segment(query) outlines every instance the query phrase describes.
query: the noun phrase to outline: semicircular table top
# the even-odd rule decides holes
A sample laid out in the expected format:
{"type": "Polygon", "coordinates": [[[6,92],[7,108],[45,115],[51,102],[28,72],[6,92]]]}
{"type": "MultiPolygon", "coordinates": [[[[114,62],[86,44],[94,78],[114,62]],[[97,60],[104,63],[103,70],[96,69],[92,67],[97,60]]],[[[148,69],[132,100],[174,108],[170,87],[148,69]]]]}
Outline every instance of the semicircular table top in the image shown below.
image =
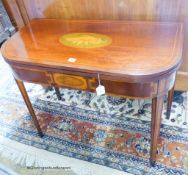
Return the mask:
{"type": "Polygon", "coordinates": [[[13,64],[17,63],[30,64],[39,64],[39,66],[49,66],[66,69],[73,68],[83,71],[110,73],[121,75],[134,76],[154,76],[163,74],[176,66],[180,63],[182,51],[182,25],[179,23],[163,22],[165,23],[153,22],[136,22],[124,21],[80,20],[68,20],[46,19],[35,19],[28,25],[20,30],[3,45],[2,52],[3,55],[7,61],[13,64]],[[76,58],[74,63],[68,61],[69,58],[76,58]]]}

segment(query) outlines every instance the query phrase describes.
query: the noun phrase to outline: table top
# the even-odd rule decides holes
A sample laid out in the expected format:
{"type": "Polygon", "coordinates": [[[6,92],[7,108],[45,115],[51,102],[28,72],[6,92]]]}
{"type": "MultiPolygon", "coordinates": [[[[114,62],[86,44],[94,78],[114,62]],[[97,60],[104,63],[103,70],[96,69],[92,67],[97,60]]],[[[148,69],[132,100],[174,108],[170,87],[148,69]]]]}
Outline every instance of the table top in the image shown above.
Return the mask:
{"type": "Polygon", "coordinates": [[[110,75],[115,75],[134,77],[150,77],[159,76],[175,68],[180,64],[182,55],[182,44],[183,40],[182,33],[182,26],[180,23],[162,22],[119,21],[113,20],[109,21],[93,20],[75,20],[41,19],[35,19],[28,25],[24,27],[13,36],[5,42],[1,50],[5,60],[11,64],[38,65],[44,67],[50,67],[60,69],[73,70],[77,70],[85,72],[97,72],[110,75]],[[70,58],[75,58],[76,60],[68,59],[70,58]]]}

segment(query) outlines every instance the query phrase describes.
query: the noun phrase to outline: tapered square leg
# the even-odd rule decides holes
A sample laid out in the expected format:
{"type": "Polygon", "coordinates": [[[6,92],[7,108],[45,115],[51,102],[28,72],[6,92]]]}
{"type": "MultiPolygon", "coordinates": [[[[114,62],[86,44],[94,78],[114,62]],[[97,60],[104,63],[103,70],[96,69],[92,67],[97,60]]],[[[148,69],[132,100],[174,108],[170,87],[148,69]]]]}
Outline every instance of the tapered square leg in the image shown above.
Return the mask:
{"type": "Polygon", "coordinates": [[[152,108],[151,125],[151,136],[150,153],[150,165],[153,166],[154,166],[156,161],[156,157],[157,145],[160,132],[160,128],[162,112],[164,100],[164,95],[163,95],[156,97],[152,99],[152,108]]]}
{"type": "Polygon", "coordinates": [[[32,117],[35,127],[37,128],[38,134],[40,137],[43,137],[43,134],[39,124],[36,116],[31,103],[27,93],[24,85],[22,81],[18,80],[15,79],[16,82],[21,93],[23,98],[30,113],[30,114],[32,117]]]}
{"type": "Polygon", "coordinates": [[[170,117],[171,112],[171,108],[173,100],[174,92],[174,85],[173,87],[168,93],[168,97],[167,108],[167,112],[166,119],[169,119],[170,117]]]}
{"type": "Polygon", "coordinates": [[[54,87],[58,100],[61,100],[61,96],[60,91],[58,87],[54,87]]]}

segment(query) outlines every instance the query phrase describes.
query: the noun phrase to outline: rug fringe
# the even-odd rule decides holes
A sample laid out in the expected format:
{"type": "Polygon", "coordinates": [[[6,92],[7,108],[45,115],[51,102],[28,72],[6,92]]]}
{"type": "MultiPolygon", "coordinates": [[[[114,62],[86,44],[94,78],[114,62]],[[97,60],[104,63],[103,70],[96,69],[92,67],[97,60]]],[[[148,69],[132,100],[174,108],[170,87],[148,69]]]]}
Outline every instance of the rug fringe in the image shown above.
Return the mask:
{"type": "Polygon", "coordinates": [[[24,152],[21,152],[17,150],[11,148],[0,144],[0,153],[2,157],[7,158],[12,161],[16,163],[18,165],[20,165],[24,167],[42,167],[57,166],[57,164],[54,164],[54,163],[47,160],[43,159],[38,156],[29,154],[24,152]]]}
{"type": "Polygon", "coordinates": [[[40,149],[20,143],[9,139],[2,136],[0,136],[0,155],[5,158],[11,160],[18,165],[25,167],[71,167],[71,170],[78,175],[107,175],[111,174],[116,175],[129,175],[131,174],[127,173],[110,168],[103,166],[84,161],[72,158],[71,158],[44,150],[40,149]]]}

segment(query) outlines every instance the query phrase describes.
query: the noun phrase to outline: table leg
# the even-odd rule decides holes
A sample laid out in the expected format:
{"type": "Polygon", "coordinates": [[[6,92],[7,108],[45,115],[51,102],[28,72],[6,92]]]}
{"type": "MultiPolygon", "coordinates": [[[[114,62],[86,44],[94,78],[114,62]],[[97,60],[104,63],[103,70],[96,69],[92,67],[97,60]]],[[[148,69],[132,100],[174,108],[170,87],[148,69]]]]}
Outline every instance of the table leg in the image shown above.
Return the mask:
{"type": "Polygon", "coordinates": [[[160,134],[160,130],[161,118],[163,106],[164,100],[164,95],[163,95],[156,97],[152,99],[152,108],[151,125],[151,136],[150,153],[150,162],[151,166],[154,166],[156,161],[156,154],[157,148],[158,138],[160,134]]]}
{"type": "Polygon", "coordinates": [[[58,87],[54,87],[58,100],[61,100],[61,96],[60,91],[58,87]]]}
{"type": "Polygon", "coordinates": [[[39,124],[36,116],[31,103],[27,93],[24,85],[22,81],[18,80],[15,79],[19,89],[25,102],[28,109],[32,117],[35,127],[37,128],[38,134],[40,137],[43,137],[43,134],[39,124]]]}
{"type": "Polygon", "coordinates": [[[170,118],[171,108],[174,94],[174,85],[173,88],[168,92],[168,96],[167,109],[167,114],[166,119],[169,119],[170,118]]]}

